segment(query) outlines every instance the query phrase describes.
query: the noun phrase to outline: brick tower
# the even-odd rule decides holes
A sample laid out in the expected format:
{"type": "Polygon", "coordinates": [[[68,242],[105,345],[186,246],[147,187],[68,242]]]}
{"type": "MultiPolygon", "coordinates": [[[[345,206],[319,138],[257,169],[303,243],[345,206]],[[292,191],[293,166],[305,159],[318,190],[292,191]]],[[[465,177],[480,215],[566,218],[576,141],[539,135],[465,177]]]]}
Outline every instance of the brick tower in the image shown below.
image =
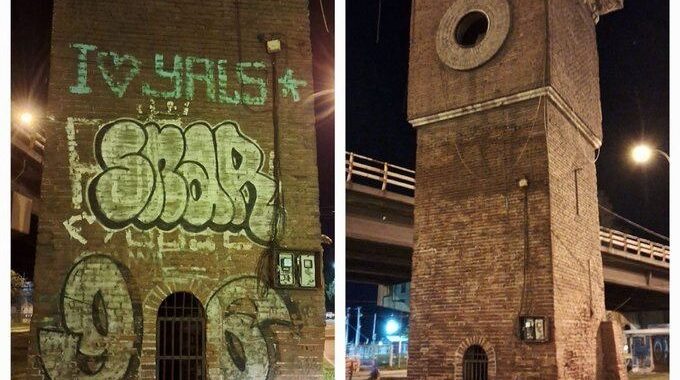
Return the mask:
{"type": "Polygon", "coordinates": [[[308,1],[247,0],[119,1],[54,0],[54,8],[48,109],[44,119],[48,130],[35,278],[36,305],[31,328],[30,378],[77,379],[321,379],[324,332],[324,311],[315,137],[308,1]]]}
{"type": "Polygon", "coordinates": [[[412,274],[409,379],[601,379],[609,351],[602,349],[601,324],[605,316],[594,159],[602,139],[595,24],[599,15],[622,7],[622,1],[576,0],[421,0],[413,1],[408,102],[409,120],[417,130],[417,187],[415,199],[415,244],[412,274]]]}

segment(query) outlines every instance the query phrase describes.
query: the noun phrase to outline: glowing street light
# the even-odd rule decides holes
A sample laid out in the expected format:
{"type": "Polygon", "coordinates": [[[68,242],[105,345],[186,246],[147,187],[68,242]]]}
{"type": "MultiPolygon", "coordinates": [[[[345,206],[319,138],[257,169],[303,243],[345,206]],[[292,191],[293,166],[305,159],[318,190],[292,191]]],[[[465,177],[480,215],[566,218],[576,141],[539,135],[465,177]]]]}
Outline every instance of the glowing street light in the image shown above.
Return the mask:
{"type": "Polygon", "coordinates": [[[654,153],[658,153],[662,156],[670,163],[670,158],[668,154],[664,152],[659,149],[653,148],[648,145],[644,144],[638,144],[632,148],[631,153],[632,158],[635,163],[640,164],[645,164],[650,161],[654,153]]]}
{"type": "Polygon", "coordinates": [[[385,332],[389,335],[394,335],[400,328],[400,323],[393,319],[389,319],[386,323],[385,328],[385,332]]]}
{"type": "Polygon", "coordinates": [[[33,120],[33,115],[29,112],[24,112],[20,115],[19,119],[22,125],[25,126],[30,126],[33,120]]]}

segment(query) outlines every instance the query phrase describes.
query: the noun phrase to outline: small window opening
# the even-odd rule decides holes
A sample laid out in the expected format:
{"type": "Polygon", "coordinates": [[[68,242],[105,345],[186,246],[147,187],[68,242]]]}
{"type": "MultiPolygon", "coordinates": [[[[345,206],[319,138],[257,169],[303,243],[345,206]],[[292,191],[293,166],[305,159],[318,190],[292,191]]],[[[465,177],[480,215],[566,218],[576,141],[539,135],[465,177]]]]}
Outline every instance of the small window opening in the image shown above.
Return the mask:
{"type": "Polygon", "coordinates": [[[575,198],[575,207],[576,215],[580,215],[579,193],[579,173],[582,169],[575,169],[574,172],[574,178],[575,198]]]}
{"type": "Polygon", "coordinates": [[[463,359],[463,380],[488,380],[488,358],[484,349],[478,345],[472,345],[465,351],[463,359]]]}
{"type": "Polygon", "coordinates": [[[470,48],[475,46],[483,40],[488,30],[489,22],[487,16],[482,12],[476,10],[465,15],[458,24],[455,30],[455,41],[461,46],[465,48],[470,48]]]}
{"type": "Polygon", "coordinates": [[[184,292],[178,292],[168,296],[159,307],[157,319],[157,379],[162,380],[168,379],[179,380],[201,380],[206,379],[205,368],[205,313],[200,301],[190,293],[184,292]]]}

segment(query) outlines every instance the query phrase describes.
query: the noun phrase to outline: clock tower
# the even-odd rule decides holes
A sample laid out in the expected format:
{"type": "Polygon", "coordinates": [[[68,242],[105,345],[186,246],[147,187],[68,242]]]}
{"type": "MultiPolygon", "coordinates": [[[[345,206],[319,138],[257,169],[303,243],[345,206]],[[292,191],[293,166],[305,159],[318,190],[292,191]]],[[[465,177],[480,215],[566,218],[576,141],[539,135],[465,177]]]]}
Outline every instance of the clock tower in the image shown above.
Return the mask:
{"type": "Polygon", "coordinates": [[[417,187],[415,197],[415,246],[413,255],[409,379],[603,379],[609,362],[620,363],[614,347],[608,348],[605,318],[602,265],[600,253],[595,158],[602,141],[598,62],[595,28],[599,16],[622,7],[622,0],[413,0],[412,13],[408,108],[409,121],[417,130],[417,187]]]}

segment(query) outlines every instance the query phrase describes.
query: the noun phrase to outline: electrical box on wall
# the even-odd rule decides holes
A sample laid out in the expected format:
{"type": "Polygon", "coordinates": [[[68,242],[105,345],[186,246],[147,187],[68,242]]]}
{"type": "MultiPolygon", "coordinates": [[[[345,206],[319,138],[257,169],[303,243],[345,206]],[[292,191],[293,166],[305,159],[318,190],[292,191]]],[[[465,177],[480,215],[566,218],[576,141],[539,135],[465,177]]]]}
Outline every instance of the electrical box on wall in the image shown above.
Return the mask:
{"type": "Polygon", "coordinates": [[[278,284],[282,286],[295,286],[294,275],[294,261],[293,254],[289,252],[280,252],[278,256],[277,272],[277,276],[278,284]]]}
{"type": "Polygon", "coordinates": [[[519,319],[519,329],[520,339],[525,342],[533,342],[537,343],[542,342],[547,342],[549,339],[548,332],[549,330],[548,325],[548,321],[546,317],[526,316],[521,316],[519,319]]]}
{"type": "Polygon", "coordinates": [[[300,271],[299,282],[301,287],[306,288],[316,288],[316,259],[314,254],[301,254],[298,258],[299,267],[300,271]]]}
{"type": "Polygon", "coordinates": [[[275,266],[275,287],[283,288],[304,289],[315,289],[319,281],[319,265],[318,261],[319,253],[311,251],[282,251],[277,252],[275,266]]]}

